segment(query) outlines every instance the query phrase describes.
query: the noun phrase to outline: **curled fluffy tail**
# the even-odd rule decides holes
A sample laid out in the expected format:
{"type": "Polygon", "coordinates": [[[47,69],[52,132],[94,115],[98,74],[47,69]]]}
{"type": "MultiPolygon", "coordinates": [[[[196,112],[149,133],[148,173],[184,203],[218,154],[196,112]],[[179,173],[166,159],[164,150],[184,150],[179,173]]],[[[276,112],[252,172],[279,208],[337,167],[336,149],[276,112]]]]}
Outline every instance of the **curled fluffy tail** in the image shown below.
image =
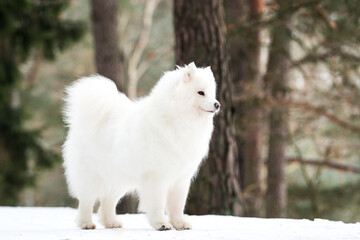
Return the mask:
{"type": "Polygon", "coordinates": [[[66,95],[64,99],[65,103],[64,109],[63,111],[65,123],[71,128],[77,125],[82,129],[89,127],[89,130],[100,125],[112,115],[119,105],[120,98],[124,98],[129,101],[124,95],[118,92],[115,83],[109,79],[99,75],[93,75],[93,76],[82,78],[76,81],[70,86],[65,89],[66,95]]]}

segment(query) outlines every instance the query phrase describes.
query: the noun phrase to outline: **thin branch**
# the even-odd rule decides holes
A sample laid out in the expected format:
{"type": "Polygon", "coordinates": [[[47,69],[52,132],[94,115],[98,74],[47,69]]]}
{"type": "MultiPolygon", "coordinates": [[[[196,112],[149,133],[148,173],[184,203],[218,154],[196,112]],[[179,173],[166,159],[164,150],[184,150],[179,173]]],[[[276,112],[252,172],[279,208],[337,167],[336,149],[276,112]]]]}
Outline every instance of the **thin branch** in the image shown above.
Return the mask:
{"type": "Polygon", "coordinates": [[[343,60],[345,60],[351,62],[360,62],[360,57],[353,54],[343,52],[338,50],[333,49],[325,53],[319,54],[310,54],[298,60],[293,62],[292,67],[297,67],[303,64],[320,62],[321,61],[325,61],[332,57],[339,57],[343,60]]]}
{"type": "Polygon", "coordinates": [[[139,79],[138,74],[138,65],[140,61],[142,55],[148,42],[153,18],[153,14],[157,6],[161,0],[147,0],[145,6],[143,18],[142,27],[140,35],[136,43],[132,53],[129,59],[128,68],[128,96],[132,99],[136,98],[136,94],[138,79],[139,79]]]}
{"type": "Polygon", "coordinates": [[[140,63],[137,69],[138,73],[137,72],[138,76],[138,79],[140,79],[148,68],[149,68],[150,64],[148,63],[150,62],[144,61],[140,63]]]}
{"type": "MultiPolygon", "coordinates": [[[[257,100],[263,103],[263,107],[271,107],[277,105],[287,105],[291,107],[296,107],[314,114],[319,115],[324,117],[330,121],[345,129],[347,129],[359,135],[360,137],[360,126],[350,123],[340,118],[335,115],[328,113],[327,110],[323,109],[324,108],[314,106],[308,103],[302,102],[298,102],[290,100],[280,100],[272,99],[274,98],[268,96],[262,98],[258,96],[257,100]]],[[[234,103],[244,101],[244,97],[240,95],[236,95],[234,94],[232,99],[234,103]]]]}
{"type": "Polygon", "coordinates": [[[300,59],[293,62],[291,67],[296,67],[300,66],[304,64],[320,62],[320,61],[324,61],[334,56],[335,55],[331,52],[325,52],[327,53],[317,54],[311,54],[307,55],[300,59]]]}
{"type": "MultiPolygon", "coordinates": [[[[302,165],[310,165],[319,167],[323,167],[333,169],[339,171],[357,174],[360,174],[360,167],[336,163],[328,160],[312,159],[305,159],[297,157],[287,157],[286,162],[287,160],[287,164],[296,163],[298,163],[302,165]]],[[[264,165],[268,164],[268,160],[264,161],[264,165]]]]}
{"type": "Polygon", "coordinates": [[[356,174],[360,174],[360,167],[341,164],[325,160],[313,159],[303,159],[295,157],[291,157],[287,158],[287,164],[293,163],[297,163],[310,165],[314,166],[330,168],[336,170],[344,172],[354,173],[356,174]]]}
{"type": "Polygon", "coordinates": [[[32,89],[36,82],[42,61],[43,57],[42,52],[41,50],[36,50],[36,51],[34,54],[32,64],[29,70],[27,75],[26,88],[28,90],[32,89]]]}
{"type": "Polygon", "coordinates": [[[346,129],[348,129],[356,133],[356,134],[360,135],[360,126],[354,125],[341,119],[334,115],[327,112],[325,109],[318,107],[313,106],[307,103],[303,103],[299,102],[290,101],[287,103],[291,106],[300,108],[306,111],[308,111],[322,116],[326,118],[330,121],[346,129]]]}
{"type": "Polygon", "coordinates": [[[267,18],[265,17],[262,19],[258,21],[251,22],[250,24],[244,24],[240,26],[236,27],[233,28],[234,31],[246,29],[252,29],[260,27],[266,27],[271,26],[282,20],[283,16],[287,14],[294,14],[300,10],[304,8],[308,8],[316,6],[322,1],[320,0],[309,0],[307,1],[301,1],[295,2],[289,6],[290,7],[285,8],[281,11],[278,10],[278,5],[273,3],[269,4],[266,4],[266,8],[270,9],[274,11],[277,11],[275,15],[267,18]]]}
{"type": "Polygon", "coordinates": [[[316,5],[315,9],[323,19],[326,24],[332,29],[336,29],[337,27],[336,22],[332,20],[331,19],[329,15],[330,15],[328,11],[322,6],[319,4],[317,5],[316,5]]]}

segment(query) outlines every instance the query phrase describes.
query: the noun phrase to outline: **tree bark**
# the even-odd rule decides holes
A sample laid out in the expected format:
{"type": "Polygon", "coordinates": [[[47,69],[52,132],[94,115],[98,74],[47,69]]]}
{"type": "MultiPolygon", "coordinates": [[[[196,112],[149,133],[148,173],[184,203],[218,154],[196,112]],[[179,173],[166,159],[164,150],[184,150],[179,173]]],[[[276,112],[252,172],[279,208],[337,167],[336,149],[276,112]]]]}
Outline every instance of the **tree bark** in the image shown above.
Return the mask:
{"type": "Polygon", "coordinates": [[[244,216],[260,216],[262,207],[261,174],[262,137],[263,111],[258,100],[258,96],[263,94],[263,80],[261,74],[261,64],[260,60],[261,46],[261,31],[260,27],[256,27],[239,32],[239,29],[244,29],[244,25],[260,20],[262,12],[264,11],[264,0],[226,0],[225,3],[228,26],[235,29],[233,33],[229,35],[229,44],[231,51],[231,67],[233,76],[231,81],[234,83],[233,94],[243,100],[235,102],[236,115],[237,139],[237,143],[239,151],[238,161],[240,164],[240,171],[241,175],[243,196],[245,204],[244,211],[244,216]]]}
{"type": "MultiPolygon", "coordinates": [[[[261,188],[261,170],[262,138],[263,110],[260,105],[258,98],[263,92],[263,81],[260,70],[261,66],[260,58],[261,56],[261,29],[258,27],[250,30],[249,35],[249,43],[247,49],[247,59],[248,67],[246,73],[245,83],[247,86],[248,96],[247,101],[245,104],[246,108],[245,115],[246,128],[244,128],[245,143],[244,152],[244,181],[243,186],[247,196],[245,199],[245,216],[260,216],[262,203],[261,188]]],[[[250,22],[259,21],[264,10],[264,0],[250,0],[250,22]]]]}
{"type": "MultiPolygon", "coordinates": [[[[224,0],[224,5],[226,16],[226,24],[229,31],[227,38],[227,44],[231,50],[230,55],[230,64],[232,83],[232,92],[233,100],[236,96],[241,99],[243,95],[243,87],[245,80],[245,74],[247,67],[246,42],[246,38],[243,34],[235,32],[237,27],[243,25],[248,19],[249,5],[247,0],[224,0]]],[[[243,116],[245,115],[245,110],[241,101],[234,102],[235,113],[235,119],[234,119],[236,130],[235,135],[238,151],[238,159],[237,159],[239,166],[241,189],[244,189],[244,176],[246,173],[244,170],[244,139],[245,139],[243,130],[246,126],[243,116]]],[[[246,214],[246,209],[243,214],[246,214]]]]}
{"type": "Polygon", "coordinates": [[[117,33],[117,26],[118,24],[117,19],[118,11],[117,0],[91,0],[92,6],[92,25],[95,49],[95,59],[97,72],[102,75],[114,81],[119,91],[124,91],[124,82],[121,76],[122,72],[122,65],[120,57],[120,52],[118,47],[119,41],[117,33]]]}
{"type": "MultiPolygon", "coordinates": [[[[266,193],[266,217],[286,217],[287,196],[286,187],[286,156],[285,156],[287,136],[288,106],[285,104],[277,104],[271,108],[270,117],[270,134],[269,141],[268,164],[267,195],[266,193]]],[[[277,3],[279,7],[278,12],[283,12],[276,24],[272,27],[271,36],[272,42],[270,47],[269,62],[265,80],[271,90],[270,97],[274,99],[278,102],[285,101],[289,98],[288,89],[288,74],[290,63],[290,34],[289,23],[291,16],[289,12],[283,11],[291,2],[284,0],[278,0],[277,3]]]]}
{"type": "MultiPolygon", "coordinates": [[[[120,51],[118,46],[119,40],[117,33],[118,27],[118,9],[117,0],[91,0],[92,6],[92,21],[93,33],[95,44],[95,59],[97,71],[100,74],[114,81],[119,91],[124,92],[124,87],[125,83],[122,77],[122,65],[120,51]]],[[[129,195],[125,195],[122,199],[116,209],[117,213],[132,213],[136,212],[137,205],[135,199],[129,195]]]]}
{"type": "Polygon", "coordinates": [[[242,213],[239,169],[237,159],[237,148],[234,135],[233,108],[231,94],[231,81],[229,67],[229,54],[226,48],[226,31],[224,19],[223,2],[218,0],[174,0],[174,16],[176,47],[175,45],[176,64],[181,65],[187,64],[193,61],[199,66],[211,66],[217,83],[217,97],[222,105],[222,110],[220,114],[215,117],[215,125],[213,137],[210,146],[209,156],[201,168],[197,179],[194,183],[191,190],[187,211],[192,214],[203,214],[208,213],[240,215],[242,213]]]}

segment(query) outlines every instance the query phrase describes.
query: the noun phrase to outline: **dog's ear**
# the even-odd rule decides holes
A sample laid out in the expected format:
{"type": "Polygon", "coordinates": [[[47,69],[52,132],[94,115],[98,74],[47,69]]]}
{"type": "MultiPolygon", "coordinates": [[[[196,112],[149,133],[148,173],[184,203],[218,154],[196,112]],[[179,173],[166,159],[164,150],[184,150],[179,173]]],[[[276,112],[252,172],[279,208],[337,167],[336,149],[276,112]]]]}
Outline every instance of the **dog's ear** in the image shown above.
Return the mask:
{"type": "Polygon", "coordinates": [[[187,82],[191,81],[195,72],[197,67],[196,66],[194,62],[191,62],[190,64],[186,66],[185,77],[185,82],[187,82]]]}

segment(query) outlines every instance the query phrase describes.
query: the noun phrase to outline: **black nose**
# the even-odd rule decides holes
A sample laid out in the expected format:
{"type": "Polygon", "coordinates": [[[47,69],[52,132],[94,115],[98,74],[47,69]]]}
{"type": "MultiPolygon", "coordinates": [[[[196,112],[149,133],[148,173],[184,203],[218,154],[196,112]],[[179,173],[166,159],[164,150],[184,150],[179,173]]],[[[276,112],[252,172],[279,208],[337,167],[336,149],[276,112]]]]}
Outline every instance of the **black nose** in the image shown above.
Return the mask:
{"type": "Polygon", "coordinates": [[[221,106],[220,103],[216,102],[217,103],[214,103],[215,108],[218,110],[220,107],[221,106]]]}

